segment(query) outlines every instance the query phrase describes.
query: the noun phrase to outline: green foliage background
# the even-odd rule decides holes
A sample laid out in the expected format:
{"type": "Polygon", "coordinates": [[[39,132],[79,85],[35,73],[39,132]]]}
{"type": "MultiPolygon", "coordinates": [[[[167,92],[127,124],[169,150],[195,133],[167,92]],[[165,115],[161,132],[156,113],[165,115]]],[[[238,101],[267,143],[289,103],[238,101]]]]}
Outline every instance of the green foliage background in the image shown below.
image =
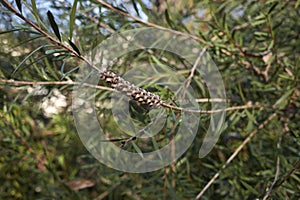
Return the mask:
{"type": "MultiPolygon", "coordinates": [[[[9,80],[50,82],[74,80],[80,61],[66,50],[56,46],[9,10],[2,0],[0,6],[0,82],[0,183],[0,199],[195,199],[198,194],[220,169],[220,175],[205,192],[201,199],[262,199],[271,187],[270,199],[300,199],[300,174],[299,170],[300,146],[299,78],[300,60],[300,1],[257,1],[247,0],[225,1],[194,0],[180,1],[171,0],[165,1],[158,0],[154,1],[139,0],[123,1],[107,1],[114,6],[108,9],[102,1],[46,1],[18,1],[10,1],[15,9],[22,9],[22,13],[49,34],[56,37],[45,13],[50,9],[57,24],[62,40],[67,42],[70,38],[81,52],[89,51],[112,34],[138,27],[145,27],[157,25],[188,34],[197,39],[202,46],[209,45],[208,51],[219,69],[225,85],[228,99],[228,107],[245,105],[251,102],[260,108],[234,109],[227,112],[226,127],[217,144],[207,157],[199,160],[198,152],[202,142],[202,133],[209,118],[204,116],[198,135],[192,145],[182,157],[171,165],[157,171],[141,174],[133,174],[116,171],[100,163],[89,154],[78,137],[70,108],[72,85],[66,84],[53,84],[41,85],[39,89],[46,89],[47,93],[38,95],[27,88],[31,85],[10,83],[9,80]],[[52,94],[55,88],[68,98],[68,106],[62,113],[49,117],[45,116],[40,107],[41,101],[52,94]],[[228,165],[223,170],[222,166],[251,133],[256,130],[275,112],[275,117],[265,123],[228,165]],[[123,15],[122,12],[148,21],[145,23],[123,15]],[[70,184],[76,179],[83,188],[78,190],[70,184]]],[[[151,55],[138,52],[126,55],[113,69],[120,74],[126,72],[133,62],[144,61],[155,64],[172,66],[173,69],[187,77],[189,73],[180,59],[167,55],[168,61],[163,60],[158,51],[151,55]]],[[[114,137],[118,137],[115,126],[111,119],[110,109],[102,106],[98,111],[106,116],[104,123],[106,128],[114,137]]],[[[195,75],[192,85],[199,98],[208,97],[200,78],[195,75]]],[[[100,101],[105,103],[112,93],[101,89],[97,94],[100,101]]],[[[166,90],[157,93],[168,98],[166,90]]]]}

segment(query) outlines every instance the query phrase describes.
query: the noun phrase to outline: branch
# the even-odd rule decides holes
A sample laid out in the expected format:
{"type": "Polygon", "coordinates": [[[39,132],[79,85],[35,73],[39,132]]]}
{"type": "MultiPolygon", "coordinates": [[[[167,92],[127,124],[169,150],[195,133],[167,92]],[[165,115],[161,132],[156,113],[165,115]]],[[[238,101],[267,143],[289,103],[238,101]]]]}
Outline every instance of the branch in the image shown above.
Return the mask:
{"type": "Polygon", "coordinates": [[[209,46],[205,46],[201,51],[194,64],[191,70],[189,77],[188,76],[187,81],[185,87],[187,88],[189,87],[193,77],[197,68],[197,66],[201,59],[203,55],[206,51],[208,47],[209,46]]]}
{"type": "Polygon", "coordinates": [[[275,188],[270,192],[266,198],[266,199],[270,196],[275,192],[276,192],[281,185],[297,170],[300,168],[300,161],[298,161],[293,169],[285,175],[283,179],[277,184],[276,188],[275,188]]]}
{"type": "Polygon", "coordinates": [[[28,19],[21,13],[18,12],[10,3],[5,0],[3,0],[1,3],[12,12],[20,18],[25,22],[32,27],[42,35],[48,39],[49,39],[51,43],[55,44],[56,46],[64,48],[76,57],[82,60],[87,64],[93,68],[97,71],[100,71],[96,66],[92,65],[90,61],[86,58],[81,55],[80,55],[71,47],[61,42],[43,30],[38,26],[28,19]]]}
{"type": "MultiPolygon", "coordinates": [[[[280,158],[281,157],[277,156],[276,169],[274,180],[273,180],[272,184],[269,189],[265,190],[267,191],[264,197],[263,196],[263,200],[265,200],[269,199],[270,196],[277,191],[280,186],[292,175],[294,171],[296,171],[299,167],[300,169],[300,161],[298,161],[298,162],[292,170],[286,174],[284,178],[277,184],[278,179],[280,171],[280,158]]],[[[280,149],[281,149],[282,138],[284,134],[288,132],[289,131],[287,123],[284,123],[283,131],[281,135],[277,144],[277,148],[280,149]]],[[[283,117],[281,117],[280,121],[284,120],[283,119],[283,117]]]]}
{"type": "MultiPolygon", "coordinates": [[[[215,113],[228,111],[237,110],[253,108],[260,108],[262,107],[258,104],[252,105],[252,103],[250,100],[246,105],[231,107],[223,109],[211,110],[192,110],[179,107],[168,104],[163,103],[162,106],[175,110],[186,112],[194,113],[209,114],[213,114],[215,113]]],[[[217,99],[218,102],[221,99],[217,99]]]]}
{"type": "MultiPolygon", "coordinates": [[[[7,83],[15,85],[81,85],[93,88],[110,91],[116,92],[120,92],[118,90],[108,87],[79,82],[67,81],[22,81],[10,80],[0,79],[0,83],[7,83]]],[[[258,104],[253,105],[251,101],[249,101],[246,105],[231,107],[223,109],[213,110],[192,110],[179,107],[168,104],[164,102],[160,105],[164,107],[184,112],[198,113],[205,114],[211,114],[221,112],[229,111],[247,109],[256,108],[260,108],[262,107],[258,104]]],[[[206,98],[202,99],[198,99],[195,101],[200,102],[223,102],[227,100],[223,99],[209,99],[206,98]]]]}
{"type": "Polygon", "coordinates": [[[226,99],[218,98],[202,98],[200,99],[196,99],[196,102],[200,103],[211,102],[226,102],[227,100],[226,99]]]}
{"type": "MultiPolygon", "coordinates": [[[[81,55],[71,47],[61,42],[43,30],[38,26],[24,16],[15,9],[10,3],[5,0],[1,3],[12,12],[23,20],[51,42],[57,46],[65,49],[75,56],[83,61],[87,64],[94,69],[99,72],[100,79],[104,80],[108,85],[112,87],[110,90],[114,91],[118,91],[123,93],[131,98],[137,102],[150,107],[151,108],[158,108],[161,106],[168,108],[185,112],[200,113],[209,114],[227,111],[225,110],[252,108],[256,108],[260,106],[253,106],[249,105],[245,107],[239,107],[216,110],[209,111],[195,110],[191,110],[174,106],[162,101],[158,95],[149,92],[132,84],[116,74],[110,71],[100,71],[96,66],[92,65],[88,59],[81,55]]],[[[131,18],[139,22],[159,29],[164,30],[170,31],[176,34],[183,35],[187,36],[198,41],[199,41],[199,38],[193,35],[188,34],[177,31],[172,30],[147,22],[145,22],[138,18],[132,16],[125,12],[120,10],[105,2],[97,0],[98,3],[110,9],[123,15],[131,18]]],[[[82,84],[100,89],[104,89],[108,90],[106,87],[89,85],[85,83],[71,82],[18,82],[11,80],[0,80],[3,82],[18,84],[28,84],[32,85],[37,84],[58,84],[56,85],[63,84],[75,85],[82,84]]],[[[194,75],[196,63],[195,63],[190,75],[188,79],[187,85],[189,85],[191,80],[194,75]]],[[[200,59],[202,55],[208,47],[207,45],[201,52],[198,58],[200,59]]]]}
{"type": "MultiPolygon", "coordinates": [[[[235,158],[248,142],[256,135],[258,131],[265,127],[271,120],[277,116],[277,114],[275,113],[273,113],[264,121],[259,125],[257,129],[250,133],[250,134],[243,142],[234,152],[228,159],[225,164],[223,164],[221,168],[213,177],[205,186],[197,196],[196,199],[200,199],[208,188],[212,185],[215,180],[219,177],[222,170],[226,168],[231,161],[235,158]]],[[[300,166],[300,161],[299,164],[300,166]]]]}
{"type": "Polygon", "coordinates": [[[95,85],[79,82],[67,81],[47,81],[49,82],[41,81],[36,81],[38,82],[30,81],[22,81],[10,80],[0,79],[0,83],[7,83],[15,85],[81,85],[98,89],[106,90],[111,91],[115,91],[113,92],[117,91],[111,88],[97,85],[95,85]]]}
{"type": "Polygon", "coordinates": [[[136,22],[143,24],[147,26],[156,28],[162,30],[166,30],[172,32],[172,33],[188,37],[193,39],[204,44],[206,44],[208,43],[204,40],[194,35],[187,33],[185,33],[171,29],[165,27],[149,22],[144,21],[141,19],[137,17],[131,15],[126,12],[123,11],[117,8],[106,2],[100,0],[96,0],[97,3],[107,8],[124,16],[130,18],[136,22]]]}

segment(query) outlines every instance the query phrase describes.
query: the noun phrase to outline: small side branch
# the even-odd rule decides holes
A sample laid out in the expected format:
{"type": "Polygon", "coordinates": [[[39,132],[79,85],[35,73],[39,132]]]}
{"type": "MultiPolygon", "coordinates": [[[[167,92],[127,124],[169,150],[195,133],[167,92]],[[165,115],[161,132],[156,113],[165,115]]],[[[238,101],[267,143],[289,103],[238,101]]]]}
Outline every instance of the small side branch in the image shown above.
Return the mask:
{"type": "Polygon", "coordinates": [[[246,109],[255,108],[260,108],[262,107],[258,104],[253,105],[251,101],[249,101],[246,105],[231,107],[229,107],[224,109],[210,110],[195,110],[187,109],[175,106],[169,104],[163,103],[162,106],[168,108],[175,110],[186,112],[194,113],[207,114],[212,114],[216,113],[229,111],[236,110],[246,109]]]}
{"type": "MultiPolygon", "coordinates": [[[[262,129],[273,119],[278,115],[275,113],[273,113],[264,121],[259,125],[257,129],[256,129],[252,132],[250,134],[243,142],[234,152],[228,159],[225,164],[223,164],[221,168],[213,177],[205,186],[197,196],[196,199],[200,199],[206,191],[215,181],[220,175],[221,171],[226,168],[245,146],[246,144],[250,142],[252,138],[256,135],[258,131],[262,129]]],[[[300,166],[300,161],[299,164],[300,166]]]]}

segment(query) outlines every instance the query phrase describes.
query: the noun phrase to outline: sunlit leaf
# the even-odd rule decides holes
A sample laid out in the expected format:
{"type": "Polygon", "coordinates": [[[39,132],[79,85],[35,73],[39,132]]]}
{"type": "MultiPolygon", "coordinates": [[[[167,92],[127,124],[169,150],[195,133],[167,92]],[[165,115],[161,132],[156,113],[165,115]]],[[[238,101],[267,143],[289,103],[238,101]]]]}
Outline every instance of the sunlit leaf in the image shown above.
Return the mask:
{"type": "Polygon", "coordinates": [[[143,152],[142,151],[135,142],[133,142],[131,143],[138,154],[141,158],[144,158],[143,152]]]}
{"type": "Polygon", "coordinates": [[[289,100],[289,98],[293,92],[294,90],[295,89],[291,89],[289,90],[288,90],[284,93],[286,94],[281,95],[283,96],[279,98],[274,105],[274,107],[281,109],[283,109],[287,104],[289,100]]]}

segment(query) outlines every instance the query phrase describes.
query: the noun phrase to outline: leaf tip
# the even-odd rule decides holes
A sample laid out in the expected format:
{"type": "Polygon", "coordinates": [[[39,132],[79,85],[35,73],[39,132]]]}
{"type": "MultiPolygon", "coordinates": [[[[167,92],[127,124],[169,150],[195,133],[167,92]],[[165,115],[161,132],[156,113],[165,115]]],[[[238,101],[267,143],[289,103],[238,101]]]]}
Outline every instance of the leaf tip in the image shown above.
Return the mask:
{"type": "Polygon", "coordinates": [[[69,39],[69,41],[68,39],[69,43],[73,49],[75,52],[76,50],[76,52],[80,57],[81,54],[77,46],[69,39]]]}
{"type": "Polygon", "coordinates": [[[16,2],[18,9],[22,15],[22,7],[21,0],[16,0],[16,2]]]}

